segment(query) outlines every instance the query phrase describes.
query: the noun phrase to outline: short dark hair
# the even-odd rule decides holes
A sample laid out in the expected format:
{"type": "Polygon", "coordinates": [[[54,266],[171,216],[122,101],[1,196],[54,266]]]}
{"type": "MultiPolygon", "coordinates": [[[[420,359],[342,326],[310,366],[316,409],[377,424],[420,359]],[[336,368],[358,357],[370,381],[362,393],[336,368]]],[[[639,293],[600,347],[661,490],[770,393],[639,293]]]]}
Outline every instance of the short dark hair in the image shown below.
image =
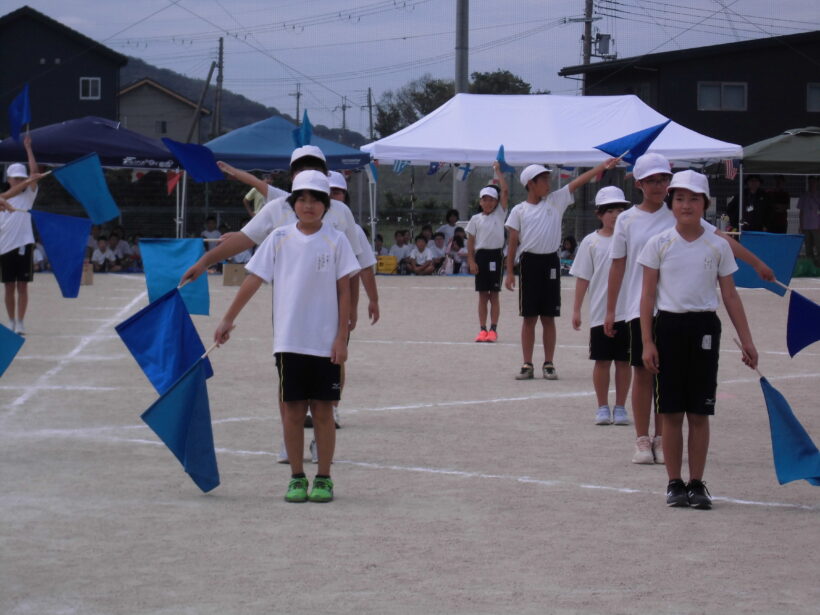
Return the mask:
{"type": "Polygon", "coordinates": [[[206,218],[206,222],[212,221],[216,222],[216,217],[212,215],[210,215],[206,218]]]}
{"type": "Polygon", "coordinates": [[[422,227],[422,231],[427,230],[428,230],[432,231],[433,229],[431,224],[424,224],[422,227]]]}
{"type": "MultiPolygon", "coordinates": [[[[670,209],[672,209],[672,203],[676,189],[672,187],[669,191],[667,198],[667,204],[670,209]]],[[[701,193],[694,193],[703,197],[704,205],[704,212],[708,209],[710,204],[710,200],[705,194],[701,193]]]]}
{"type": "Polygon", "coordinates": [[[446,238],[446,235],[442,232],[439,231],[439,232],[434,233],[433,239],[434,237],[434,239],[438,237],[446,238]]]}
{"type": "Polygon", "coordinates": [[[375,240],[378,241],[384,241],[383,236],[379,233],[378,232],[375,236],[375,240]]]}
{"type": "Polygon", "coordinates": [[[292,162],[290,166],[290,174],[292,178],[300,172],[307,169],[315,169],[320,170],[327,175],[328,169],[325,161],[320,158],[313,156],[303,156],[292,162]]]}
{"type": "Polygon", "coordinates": [[[415,241],[422,240],[426,243],[427,242],[427,238],[422,234],[418,234],[415,238],[415,241]]]}
{"type": "Polygon", "coordinates": [[[455,216],[456,217],[456,221],[458,221],[459,217],[459,213],[457,209],[449,209],[447,213],[445,219],[445,221],[449,221],[449,220],[451,216],[455,216]]]}
{"type": "Polygon", "coordinates": [[[286,199],[290,206],[295,209],[295,202],[303,193],[307,192],[317,200],[321,201],[325,208],[325,213],[330,207],[330,199],[327,193],[320,191],[306,189],[302,189],[292,193],[286,199]]]}

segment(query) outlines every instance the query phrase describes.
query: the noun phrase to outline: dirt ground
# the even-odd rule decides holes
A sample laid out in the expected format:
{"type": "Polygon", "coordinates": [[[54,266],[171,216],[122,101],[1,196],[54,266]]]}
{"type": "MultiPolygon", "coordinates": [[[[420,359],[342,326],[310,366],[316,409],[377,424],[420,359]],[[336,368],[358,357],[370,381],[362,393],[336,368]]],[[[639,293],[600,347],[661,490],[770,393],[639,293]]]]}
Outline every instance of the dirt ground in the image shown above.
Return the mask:
{"type": "MultiPolygon", "coordinates": [[[[26,344],[0,382],[0,511],[0,612],[9,614],[442,613],[815,613],[819,612],[820,490],[803,482],[778,486],[773,469],[767,416],[756,374],[741,364],[725,313],[718,401],[706,478],[716,504],[711,512],[666,508],[664,467],[632,465],[634,427],[595,426],[586,333],[570,329],[574,281],[564,277],[564,315],[558,322],[557,380],[514,381],[521,360],[516,295],[504,290],[499,344],[476,344],[476,298],[470,277],[378,277],[383,319],[373,327],[362,320],[352,337],[335,466],[336,500],[328,505],[283,502],[289,467],[275,464],[281,430],[275,403],[276,376],[271,355],[270,294],[263,289],[241,316],[232,341],[211,353],[215,374],[208,386],[222,485],[204,496],[139,417],[157,397],[112,328],[148,302],[141,275],[100,275],[73,300],[61,299],[55,279],[43,273],[32,284],[26,344]]],[[[741,290],[761,357],[760,369],[784,395],[815,441],[820,442],[818,344],[789,359],[784,342],[788,300],[761,290],[741,290]]],[[[193,317],[206,345],[236,289],[211,276],[211,317],[193,317]]],[[[796,279],[792,285],[820,303],[819,279],[796,279]]]]}

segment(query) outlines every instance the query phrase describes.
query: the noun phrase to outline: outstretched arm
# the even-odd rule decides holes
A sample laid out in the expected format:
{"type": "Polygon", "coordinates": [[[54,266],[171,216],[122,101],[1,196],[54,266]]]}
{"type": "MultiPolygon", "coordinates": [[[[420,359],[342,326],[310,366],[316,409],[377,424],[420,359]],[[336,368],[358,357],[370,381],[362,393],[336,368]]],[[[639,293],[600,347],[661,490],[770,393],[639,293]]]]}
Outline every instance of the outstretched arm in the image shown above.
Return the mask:
{"type": "Polygon", "coordinates": [[[239,232],[231,233],[229,238],[221,242],[214,247],[204,253],[202,257],[184,273],[180,280],[180,285],[195,280],[211,266],[233,256],[253,247],[256,244],[246,235],[240,231],[239,232]]]}
{"type": "Polygon", "coordinates": [[[570,192],[573,192],[590,181],[600,173],[616,166],[618,159],[614,158],[610,158],[582,174],[573,180],[567,185],[570,192]]]}
{"type": "Polygon", "coordinates": [[[716,229],[715,233],[727,240],[732,250],[733,255],[737,258],[743,261],[752,267],[761,279],[770,282],[774,282],[776,277],[772,269],[747,248],[727,234],[721,231],[716,229]]]}
{"type": "Polygon", "coordinates": [[[508,207],[509,197],[509,186],[505,175],[501,170],[500,164],[498,161],[494,161],[493,166],[494,172],[500,188],[500,196],[499,205],[506,211],[508,207]]]}
{"type": "Polygon", "coordinates": [[[267,183],[248,172],[236,168],[222,161],[217,161],[217,165],[223,173],[238,180],[247,185],[254,188],[267,199],[267,195],[269,186],[267,183]]]}

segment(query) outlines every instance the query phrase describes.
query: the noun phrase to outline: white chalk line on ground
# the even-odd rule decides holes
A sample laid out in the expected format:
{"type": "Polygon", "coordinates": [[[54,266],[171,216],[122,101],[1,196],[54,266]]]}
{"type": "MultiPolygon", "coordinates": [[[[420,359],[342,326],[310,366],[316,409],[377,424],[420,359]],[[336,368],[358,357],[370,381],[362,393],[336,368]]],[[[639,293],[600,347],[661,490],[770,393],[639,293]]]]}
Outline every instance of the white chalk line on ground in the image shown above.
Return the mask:
{"type": "Polygon", "coordinates": [[[37,391],[48,388],[47,382],[73,361],[91,342],[98,340],[103,331],[109,329],[122,320],[133,308],[137,304],[147,296],[147,291],[143,290],[112,317],[104,320],[94,332],[89,335],[81,337],[79,343],[52,368],[38,378],[34,385],[28,386],[23,394],[6,406],[10,410],[1,417],[6,418],[10,417],[29,400],[37,391]]]}
{"type": "MultiPolygon", "coordinates": [[[[572,482],[560,479],[542,479],[530,476],[519,476],[420,466],[406,466],[339,459],[333,459],[335,464],[385,471],[392,471],[416,473],[484,480],[502,480],[546,487],[569,487],[586,490],[612,492],[622,494],[632,494],[662,496],[663,492],[615,486],[572,482]]],[[[138,438],[129,438],[101,436],[98,429],[93,435],[82,430],[42,430],[51,437],[58,435],[80,437],[99,441],[125,443],[165,447],[161,441],[138,438]]],[[[802,504],[748,500],[719,496],[714,496],[712,501],[747,506],[767,508],[787,508],[812,511],[820,509],[820,507],[802,504]]],[[[222,455],[275,457],[278,455],[270,451],[233,449],[217,446],[216,453],[222,455]]]]}

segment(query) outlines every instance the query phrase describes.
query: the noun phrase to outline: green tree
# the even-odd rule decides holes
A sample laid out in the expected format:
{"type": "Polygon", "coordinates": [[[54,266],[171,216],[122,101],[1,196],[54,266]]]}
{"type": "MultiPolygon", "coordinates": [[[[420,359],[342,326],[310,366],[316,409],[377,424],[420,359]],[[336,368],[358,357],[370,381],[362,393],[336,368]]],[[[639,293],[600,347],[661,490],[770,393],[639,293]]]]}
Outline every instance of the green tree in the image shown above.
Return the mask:
{"type": "Polygon", "coordinates": [[[476,72],[471,73],[471,82],[469,88],[469,92],[477,94],[531,94],[531,85],[509,71],[499,69],[495,71],[486,73],[476,72]]]}

